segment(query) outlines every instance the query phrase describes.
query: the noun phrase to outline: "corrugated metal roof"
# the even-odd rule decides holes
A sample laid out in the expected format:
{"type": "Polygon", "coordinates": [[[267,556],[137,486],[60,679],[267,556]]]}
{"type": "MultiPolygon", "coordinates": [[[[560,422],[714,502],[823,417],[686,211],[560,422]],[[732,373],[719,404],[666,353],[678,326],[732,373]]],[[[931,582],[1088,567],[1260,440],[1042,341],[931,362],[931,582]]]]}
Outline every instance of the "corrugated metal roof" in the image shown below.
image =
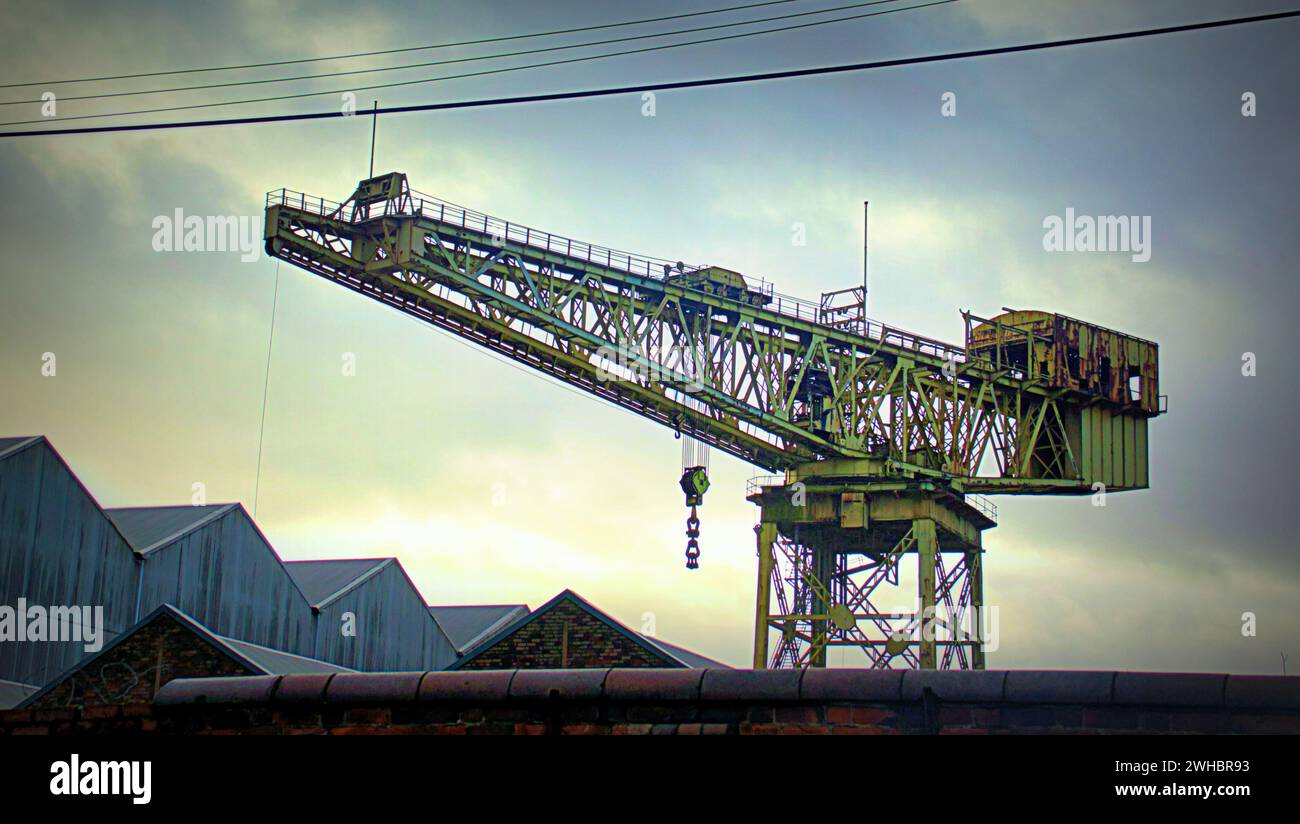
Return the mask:
{"type": "MultiPolygon", "coordinates": [[[[133,623],[138,556],[54,447],[42,436],[4,439],[7,446],[0,465],[0,604],[15,604],[20,596],[30,604],[103,605],[103,631],[110,637],[133,623]]],[[[86,654],[80,645],[59,643],[0,644],[0,679],[24,684],[42,684],[86,654]]]]}
{"type": "Polygon", "coordinates": [[[305,674],[343,672],[356,672],[354,670],[338,665],[222,636],[213,636],[220,642],[233,649],[251,664],[269,674],[305,674]]]}
{"type": "Polygon", "coordinates": [[[237,504],[217,504],[200,506],[173,506],[106,509],[105,513],[137,552],[143,554],[171,543],[213,519],[234,508],[237,504]]]}
{"type": "MultiPolygon", "coordinates": [[[[4,710],[14,708],[28,697],[38,691],[39,687],[6,680],[0,680],[0,710],[4,710]]],[[[0,452],[4,451],[0,447],[0,452]]]]}
{"type": "Polygon", "coordinates": [[[454,606],[430,606],[429,611],[456,648],[457,652],[462,655],[500,628],[529,612],[527,605],[458,605],[454,606]]]}
{"type": "MultiPolygon", "coordinates": [[[[221,635],[357,669],[378,671],[441,669],[457,657],[456,649],[427,609],[427,602],[398,563],[367,559],[348,570],[349,563],[314,566],[285,564],[241,504],[103,509],[47,438],[1,437],[0,481],[5,505],[0,513],[0,605],[24,596],[30,603],[103,605],[105,630],[115,636],[162,603],[173,603],[221,635]],[[324,610],[342,608],[365,614],[367,631],[360,640],[314,630],[324,610]],[[341,571],[341,581],[331,586],[326,580],[330,569],[341,571]],[[309,600],[303,584],[317,596],[309,600]]],[[[42,685],[86,656],[76,645],[28,644],[0,653],[0,679],[42,685]]]]}
{"type": "Polygon", "coordinates": [[[358,559],[284,562],[284,567],[312,606],[319,608],[363,581],[394,559],[390,558],[358,559]]]}
{"type": "MultiPolygon", "coordinates": [[[[164,603],[147,618],[138,624],[137,629],[150,623],[152,619],[161,614],[169,615],[215,646],[223,647],[252,668],[272,675],[289,674],[343,672],[356,672],[349,668],[217,634],[191,616],[169,603],[164,603]]],[[[115,645],[131,634],[132,630],[125,634],[123,638],[114,640],[115,645]]]]}
{"type": "Polygon", "coordinates": [[[5,457],[7,453],[12,450],[16,451],[16,448],[27,443],[37,440],[42,436],[26,436],[22,437],[6,437],[0,438],[0,458],[5,457]]]}
{"type": "Polygon", "coordinates": [[[686,649],[643,634],[641,635],[648,641],[684,663],[689,667],[694,669],[715,668],[722,668],[731,669],[730,666],[698,654],[686,649]]]}

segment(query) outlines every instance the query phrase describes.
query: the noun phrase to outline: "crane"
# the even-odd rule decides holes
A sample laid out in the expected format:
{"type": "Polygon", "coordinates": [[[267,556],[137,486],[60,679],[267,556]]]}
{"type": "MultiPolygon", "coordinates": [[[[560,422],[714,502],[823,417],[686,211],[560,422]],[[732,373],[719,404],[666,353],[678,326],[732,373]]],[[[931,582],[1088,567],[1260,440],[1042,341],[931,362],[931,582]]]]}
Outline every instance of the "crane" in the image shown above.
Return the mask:
{"type": "MultiPolygon", "coordinates": [[[[266,195],[265,243],[268,254],[649,419],[702,448],[727,453],[773,474],[749,481],[746,498],[759,507],[753,667],[825,667],[829,648],[846,647],[861,653],[870,668],[984,668],[983,532],[998,522],[988,495],[1095,495],[1148,487],[1147,422],[1167,410],[1159,391],[1158,344],[1059,314],[1010,308],[986,319],[964,310],[965,344],[956,346],[876,322],[866,316],[865,286],[829,292],[814,302],[777,293],[771,283],[717,266],[700,266],[620,252],[486,215],[412,190],[405,174],[395,172],[364,179],[342,203],[281,188],[266,195]],[[915,564],[916,595],[909,609],[885,610],[883,598],[915,564]]],[[[707,463],[685,459],[680,484],[689,506],[687,566],[698,565],[699,506],[708,487],[707,463]]]]}

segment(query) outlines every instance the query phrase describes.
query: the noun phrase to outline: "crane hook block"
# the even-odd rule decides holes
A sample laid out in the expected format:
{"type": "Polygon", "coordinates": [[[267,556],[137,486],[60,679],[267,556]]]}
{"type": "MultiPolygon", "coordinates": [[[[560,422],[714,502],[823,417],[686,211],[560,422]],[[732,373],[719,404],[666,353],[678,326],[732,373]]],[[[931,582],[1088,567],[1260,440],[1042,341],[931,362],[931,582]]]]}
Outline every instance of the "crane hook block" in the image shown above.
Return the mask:
{"type": "Polygon", "coordinates": [[[687,525],[686,535],[688,539],[686,554],[686,568],[697,569],[700,552],[698,542],[700,534],[697,507],[703,503],[703,497],[710,484],[704,466],[695,466],[684,469],[679,485],[686,497],[686,504],[690,509],[687,525]]]}
{"type": "Polygon", "coordinates": [[[686,498],[686,505],[691,507],[702,505],[704,495],[710,485],[705,468],[701,466],[696,466],[685,469],[680,479],[679,484],[686,498]]]}

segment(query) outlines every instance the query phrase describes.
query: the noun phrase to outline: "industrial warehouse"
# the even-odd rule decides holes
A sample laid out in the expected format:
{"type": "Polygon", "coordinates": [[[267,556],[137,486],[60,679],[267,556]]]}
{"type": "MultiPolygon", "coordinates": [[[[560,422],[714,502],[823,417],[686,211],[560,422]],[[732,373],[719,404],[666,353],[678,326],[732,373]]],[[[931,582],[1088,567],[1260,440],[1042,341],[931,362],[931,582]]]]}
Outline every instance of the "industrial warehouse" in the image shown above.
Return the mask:
{"type": "Polygon", "coordinates": [[[0,643],[0,708],[94,706],[148,703],[170,679],[252,674],[419,671],[482,666],[489,658],[497,668],[653,666],[658,667],[724,666],[690,652],[634,632],[567,590],[533,612],[523,605],[428,606],[395,558],[283,562],[240,504],[103,509],[44,437],[0,438],[0,543],[3,547],[0,604],[95,604],[104,617],[96,650],[88,650],[80,636],[67,640],[31,639],[0,643]]]}

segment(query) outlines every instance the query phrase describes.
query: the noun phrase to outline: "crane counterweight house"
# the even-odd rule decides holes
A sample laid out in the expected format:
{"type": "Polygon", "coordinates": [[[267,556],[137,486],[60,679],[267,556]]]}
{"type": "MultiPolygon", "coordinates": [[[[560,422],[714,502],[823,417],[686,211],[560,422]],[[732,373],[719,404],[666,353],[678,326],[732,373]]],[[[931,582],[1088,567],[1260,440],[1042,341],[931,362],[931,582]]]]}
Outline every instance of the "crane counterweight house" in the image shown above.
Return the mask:
{"type": "MultiPolygon", "coordinates": [[[[1059,315],[1010,311],[989,320],[968,315],[965,346],[949,344],[876,322],[865,316],[865,288],[829,292],[816,303],[776,293],[771,284],[716,266],[701,266],[621,252],[489,216],[411,190],[403,173],[367,179],[342,203],[283,189],[267,194],[266,251],[278,258],[669,427],[680,435],[781,475],[752,482],[747,497],[761,508],[753,666],[825,666],[828,647],[856,648],[871,666],[983,668],[979,622],[964,619],[982,607],[982,532],[996,525],[996,511],[984,494],[1079,495],[1147,487],[1147,420],[1161,413],[1156,344],[1059,315]],[[916,564],[916,609],[886,613],[875,605],[905,562],[916,564]]],[[[683,490],[699,501],[706,485],[697,480],[683,490]]]]}

